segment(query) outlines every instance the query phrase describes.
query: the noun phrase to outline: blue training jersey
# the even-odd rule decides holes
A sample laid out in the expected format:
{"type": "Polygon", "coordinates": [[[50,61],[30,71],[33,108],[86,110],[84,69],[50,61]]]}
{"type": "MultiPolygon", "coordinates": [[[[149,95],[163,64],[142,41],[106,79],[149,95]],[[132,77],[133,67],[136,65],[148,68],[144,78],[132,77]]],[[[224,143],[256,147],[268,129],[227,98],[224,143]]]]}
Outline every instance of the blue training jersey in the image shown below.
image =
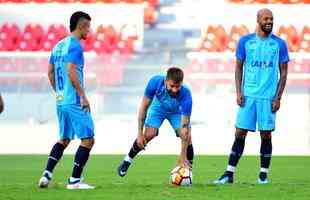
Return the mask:
{"type": "Polygon", "coordinates": [[[72,84],[68,76],[67,66],[69,62],[75,64],[79,83],[83,89],[84,85],[83,76],[84,61],[83,50],[79,40],[73,36],[68,36],[56,44],[52,51],[49,63],[54,65],[55,82],[56,90],[57,98],[56,96],[57,105],[80,104],[80,97],[75,89],[72,84]]]}
{"type": "Polygon", "coordinates": [[[244,36],[240,38],[237,48],[236,53],[236,58],[241,61],[243,61],[243,77],[242,88],[244,96],[266,99],[273,99],[276,93],[278,83],[279,79],[279,64],[287,63],[289,61],[289,57],[287,47],[285,41],[275,35],[271,34],[266,38],[261,38],[255,33],[244,36]]]}
{"type": "Polygon", "coordinates": [[[186,116],[190,116],[191,115],[192,107],[192,98],[191,93],[189,88],[184,85],[181,86],[180,90],[177,94],[176,97],[171,97],[168,92],[165,85],[165,75],[154,75],[149,81],[143,95],[152,100],[152,106],[156,107],[160,109],[164,112],[179,113],[186,116]]]}

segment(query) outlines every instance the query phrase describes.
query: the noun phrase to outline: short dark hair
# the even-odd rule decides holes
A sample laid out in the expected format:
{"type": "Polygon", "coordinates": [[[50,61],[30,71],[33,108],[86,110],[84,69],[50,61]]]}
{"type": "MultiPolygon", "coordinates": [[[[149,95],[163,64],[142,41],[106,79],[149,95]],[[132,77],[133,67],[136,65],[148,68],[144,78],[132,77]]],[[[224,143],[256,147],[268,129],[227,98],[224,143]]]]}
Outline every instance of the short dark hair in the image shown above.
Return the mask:
{"type": "Polygon", "coordinates": [[[70,32],[72,32],[76,29],[78,22],[82,19],[86,19],[90,21],[91,19],[91,18],[87,13],[80,11],[78,11],[76,12],[71,15],[70,22],[70,32]]]}
{"type": "Polygon", "coordinates": [[[179,83],[183,81],[184,75],[183,71],[182,70],[182,69],[175,67],[170,67],[167,71],[166,79],[169,80],[171,80],[175,82],[175,83],[179,83]]]}

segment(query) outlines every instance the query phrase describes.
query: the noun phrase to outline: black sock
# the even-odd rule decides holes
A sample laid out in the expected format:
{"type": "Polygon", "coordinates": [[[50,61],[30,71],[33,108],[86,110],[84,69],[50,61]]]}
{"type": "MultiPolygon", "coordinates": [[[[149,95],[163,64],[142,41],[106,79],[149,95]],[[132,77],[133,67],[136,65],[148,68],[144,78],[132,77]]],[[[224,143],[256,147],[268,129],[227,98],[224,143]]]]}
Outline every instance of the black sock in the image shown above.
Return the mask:
{"type": "Polygon", "coordinates": [[[189,164],[193,164],[194,155],[194,151],[193,146],[192,144],[189,144],[187,148],[187,160],[191,163],[189,164]]]}
{"type": "Polygon", "coordinates": [[[137,142],[137,140],[135,140],[128,154],[131,159],[133,159],[141,150],[138,145],[137,142]]]}
{"type": "Polygon", "coordinates": [[[63,154],[64,149],[65,149],[64,145],[60,144],[61,143],[56,143],[53,147],[48,158],[47,164],[46,167],[45,171],[46,170],[52,173],[56,165],[61,158],[63,154]]]}
{"type": "Polygon", "coordinates": [[[267,169],[269,168],[272,154],[272,143],[271,138],[267,138],[269,139],[262,139],[261,142],[261,146],[260,150],[261,156],[260,155],[261,160],[260,162],[261,168],[265,168],[267,169]]]}
{"type": "Polygon", "coordinates": [[[75,155],[74,167],[73,168],[72,177],[76,178],[80,178],[84,167],[89,157],[90,149],[87,148],[80,145],[75,155]]]}
{"type": "Polygon", "coordinates": [[[244,148],[245,142],[245,138],[242,138],[236,137],[233,145],[231,151],[229,158],[229,165],[235,167],[237,166],[239,160],[242,155],[244,148]]]}

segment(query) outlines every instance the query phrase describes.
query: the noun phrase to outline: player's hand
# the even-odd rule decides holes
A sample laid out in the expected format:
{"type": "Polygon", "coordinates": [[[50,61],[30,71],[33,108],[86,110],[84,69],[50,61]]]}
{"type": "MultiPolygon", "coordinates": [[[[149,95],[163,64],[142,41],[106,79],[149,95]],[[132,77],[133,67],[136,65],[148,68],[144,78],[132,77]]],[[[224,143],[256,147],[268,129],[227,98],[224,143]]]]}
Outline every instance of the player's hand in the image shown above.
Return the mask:
{"type": "Polygon", "coordinates": [[[145,149],[146,141],[146,140],[143,134],[142,134],[138,136],[137,141],[137,145],[138,145],[140,149],[144,150],[145,149]]]}
{"type": "Polygon", "coordinates": [[[237,104],[241,107],[243,107],[244,103],[244,97],[242,93],[237,93],[237,104]]]}
{"type": "Polygon", "coordinates": [[[278,111],[280,107],[280,99],[274,99],[272,102],[272,112],[274,113],[278,111]]]}
{"type": "Polygon", "coordinates": [[[85,112],[90,112],[90,105],[88,100],[86,96],[81,96],[80,101],[81,106],[82,110],[87,111],[85,112]]]}

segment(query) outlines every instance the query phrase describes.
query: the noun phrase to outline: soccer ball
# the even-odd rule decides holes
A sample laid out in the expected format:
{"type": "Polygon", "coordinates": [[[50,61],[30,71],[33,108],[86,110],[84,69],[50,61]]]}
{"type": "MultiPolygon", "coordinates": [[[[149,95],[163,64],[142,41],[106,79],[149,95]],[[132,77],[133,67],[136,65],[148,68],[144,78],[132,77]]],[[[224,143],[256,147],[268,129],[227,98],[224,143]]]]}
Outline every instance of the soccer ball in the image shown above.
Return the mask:
{"type": "Polygon", "coordinates": [[[191,169],[178,166],[171,171],[171,183],[176,186],[191,186],[192,184],[192,173],[191,169]]]}

